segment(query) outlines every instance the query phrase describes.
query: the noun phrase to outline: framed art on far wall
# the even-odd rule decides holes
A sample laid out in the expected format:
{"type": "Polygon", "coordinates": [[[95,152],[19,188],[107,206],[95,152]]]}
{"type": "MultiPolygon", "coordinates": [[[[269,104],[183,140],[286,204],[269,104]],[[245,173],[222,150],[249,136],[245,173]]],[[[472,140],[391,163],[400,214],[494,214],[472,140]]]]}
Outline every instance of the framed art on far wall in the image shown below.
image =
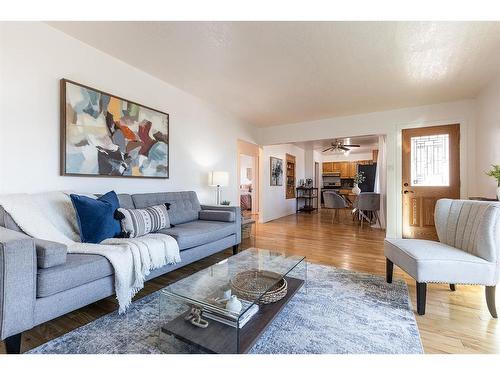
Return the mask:
{"type": "Polygon", "coordinates": [[[283,184],[283,159],[276,158],[274,157],[270,157],[270,186],[282,186],[283,184]]]}
{"type": "Polygon", "coordinates": [[[61,175],[74,176],[156,178],[169,178],[169,114],[63,78],[60,82],[61,93],[61,175]]]}

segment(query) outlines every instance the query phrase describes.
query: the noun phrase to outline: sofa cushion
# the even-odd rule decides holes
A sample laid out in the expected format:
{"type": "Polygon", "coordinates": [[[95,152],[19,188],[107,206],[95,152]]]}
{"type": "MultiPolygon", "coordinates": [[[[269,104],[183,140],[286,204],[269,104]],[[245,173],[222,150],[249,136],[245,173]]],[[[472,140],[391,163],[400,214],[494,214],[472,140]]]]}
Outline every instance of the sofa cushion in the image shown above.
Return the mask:
{"type": "Polygon", "coordinates": [[[48,268],[60,265],[65,263],[67,258],[67,245],[60,243],[45,240],[41,239],[33,239],[35,244],[37,256],[37,264],[38,268],[48,268]]]}
{"type": "Polygon", "coordinates": [[[91,198],[82,195],[70,194],[71,200],[75,210],[80,232],[81,241],[87,243],[99,243],[105,239],[119,236],[121,232],[120,222],[114,218],[114,213],[119,207],[118,197],[113,190],[96,199],[91,198]]]}
{"type": "Polygon", "coordinates": [[[134,209],[135,207],[132,198],[133,197],[129,194],[125,194],[121,193],[123,194],[117,194],[117,195],[119,202],[120,207],[123,208],[130,209],[134,209]]]}
{"type": "Polygon", "coordinates": [[[42,298],[88,283],[113,274],[113,268],[109,262],[105,257],[99,255],[83,254],[77,254],[71,253],[67,255],[67,259],[65,264],[45,269],[38,269],[37,276],[37,297],[42,298]]]}
{"type": "Polygon", "coordinates": [[[169,234],[177,240],[180,250],[183,250],[197,246],[215,241],[231,235],[236,232],[236,225],[233,223],[197,220],[177,225],[175,227],[159,231],[159,233],[169,234]]]}
{"type": "Polygon", "coordinates": [[[39,268],[48,268],[62,264],[66,262],[67,246],[63,244],[55,242],[39,239],[35,239],[21,232],[0,227],[0,240],[4,242],[16,240],[29,240],[33,242],[36,250],[37,266],[39,268]]]}
{"type": "Polygon", "coordinates": [[[175,225],[195,220],[198,220],[201,207],[195,192],[191,191],[185,191],[181,192],[173,192],[153,193],[137,194],[131,195],[136,208],[140,208],[167,203],[171,204],[169,211],[169,216],[171,224],[175,225]]]}
{"type": "Polygon", "coordinates": [[[410,239],[385,239],[385,256],[419,282],[438,282],[447,283],[493,285],[496,283],[495,272],[496,264],[485,260],[461,250],[439,242],[426,240],[410,239]]]}
{"type": "Polygon", "coordinates": [[[201,210],[199,213],[199,219],[202,220],[217,221],[230,222],[234,222],[235,220],[235,213],[231,211],[206,210],[201,210]]]}

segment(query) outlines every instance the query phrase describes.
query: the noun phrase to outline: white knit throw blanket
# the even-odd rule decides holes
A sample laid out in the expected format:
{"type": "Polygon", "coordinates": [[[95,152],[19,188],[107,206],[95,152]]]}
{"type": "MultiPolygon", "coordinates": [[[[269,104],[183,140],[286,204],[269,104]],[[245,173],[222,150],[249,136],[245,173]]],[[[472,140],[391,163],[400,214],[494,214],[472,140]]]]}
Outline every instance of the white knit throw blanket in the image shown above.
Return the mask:
{"type": "Polygon", "coordinates": [[[145,236],[131,239],[115,238],[105,240],[99,244],[79,243],[79,230],[74,209],[68,194],[61,192],[50,192],[38,194],[22,194],[0,195],[0,205],[8,212],[19,227],[27,234],[33,237],[66,244],[70,253],[82,253],[102,255],[108,259],[114,268],[116,297],[119,303],[119,312],[123,314],[129,306],[134,295],[143,288],[146,276],[153,270],[169,264],[181,262],[179,248],[177,242],[173,237],[163,234],[149,234],[145,236]]]}

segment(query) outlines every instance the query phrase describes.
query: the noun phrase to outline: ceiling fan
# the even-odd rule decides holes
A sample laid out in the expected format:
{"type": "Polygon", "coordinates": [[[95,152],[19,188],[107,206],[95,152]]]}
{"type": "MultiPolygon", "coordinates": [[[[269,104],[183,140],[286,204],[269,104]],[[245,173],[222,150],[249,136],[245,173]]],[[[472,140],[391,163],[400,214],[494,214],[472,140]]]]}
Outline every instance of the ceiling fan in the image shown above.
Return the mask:
{"type": "Polygon", "coordinates": [[[360,145],[352,144],[344,144],[344,141],[339,139],[335,139],[331,144],[331,146],[323,150],[322,152],[335,151],[346,152],[350,151],[350,148],[356,147],[360,147],[360,145]]]}

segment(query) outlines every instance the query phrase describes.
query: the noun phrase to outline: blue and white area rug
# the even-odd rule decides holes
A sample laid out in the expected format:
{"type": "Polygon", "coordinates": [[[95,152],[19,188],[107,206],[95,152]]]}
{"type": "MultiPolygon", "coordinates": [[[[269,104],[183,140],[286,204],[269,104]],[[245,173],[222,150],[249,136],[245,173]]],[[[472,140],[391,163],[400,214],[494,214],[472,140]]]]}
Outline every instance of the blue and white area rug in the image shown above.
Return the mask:
{"type": "MultiPolygon", "coordinates": [[[[326,353],[333,354],[356,353],[414,354],[423,353],[419,332],[412,309],[406,284],[398,279],[388,285],[382,277],[338,269],[332,267],[309,264],[307,289],[303,287],[290,301],[257,342],[250,352],[255,354],[326,353]]],[[[159,291],[136,301],[128,313],[120,316],[116,312],[102,317],[90,323],[30,351],[29,354],[56,353],[163,353],[158,349],[159,323],[159,291]]],[[[179,342],[169,347],[162,345],[164,351],[166,347],[170,353],[196,352],[195,349],[179,342]]]]}

